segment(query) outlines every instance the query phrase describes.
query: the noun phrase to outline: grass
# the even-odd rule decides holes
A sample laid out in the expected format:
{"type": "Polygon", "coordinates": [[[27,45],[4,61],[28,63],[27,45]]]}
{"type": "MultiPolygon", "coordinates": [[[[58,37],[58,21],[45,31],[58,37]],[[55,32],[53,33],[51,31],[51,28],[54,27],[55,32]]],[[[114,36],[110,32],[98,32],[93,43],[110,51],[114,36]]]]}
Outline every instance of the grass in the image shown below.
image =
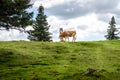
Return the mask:
{"type": "Polygon", "coordinates": [[[32,42],[20,41],[16,41],[0,42],[0,80],[120,80],[120,54],[120,41],[118,40],[114,40],[112,41],[103,41],[83,42],[73,42],[75,43],[69,42],[32,42]],[[95,72],[92,74],[83,75],[87,70],[87,68],[92,68],[101,70],[99,72],[95,72]]]}

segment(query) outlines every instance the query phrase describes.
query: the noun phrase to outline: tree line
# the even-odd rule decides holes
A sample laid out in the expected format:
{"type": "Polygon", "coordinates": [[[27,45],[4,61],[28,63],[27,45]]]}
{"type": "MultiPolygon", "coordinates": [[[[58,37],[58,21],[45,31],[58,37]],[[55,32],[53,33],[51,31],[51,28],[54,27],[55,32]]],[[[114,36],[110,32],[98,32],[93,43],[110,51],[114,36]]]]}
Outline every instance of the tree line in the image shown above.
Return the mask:
{"type": "MultiPolygon", "coordinates": [[[[0,30],[5,30],[16,29],[20,31],[25,31],[25,29],[28,25],[32,25],[33,29],[34,30],[30,30],[26,32],[30,35],[28,35],[28,39],[32,41],[51,41],[51,39],[52,37],[50,32],[49,31],[50,26],[47,21],[47,17],[44,13],[44,8],[41,4],[39,7],[37,11],[38,11],[38,13],[34,21],[33,17],[34,13],[32,12],[28,12],[28,8],[29,9],[31,8],[33,4],[30,3],[31,0],[0,0],[0,30]]],[[[111,19],[111,21],[109,23],[110,26],[108,26],[107,33],[107,35],[105,35],[106,39],[111,40],[115,39],[119,39],[120,37],[118,36],[119,32],[118,32],[119,30],[117,29],[115,24],[116,24],[114,16],[111,19]]]]}

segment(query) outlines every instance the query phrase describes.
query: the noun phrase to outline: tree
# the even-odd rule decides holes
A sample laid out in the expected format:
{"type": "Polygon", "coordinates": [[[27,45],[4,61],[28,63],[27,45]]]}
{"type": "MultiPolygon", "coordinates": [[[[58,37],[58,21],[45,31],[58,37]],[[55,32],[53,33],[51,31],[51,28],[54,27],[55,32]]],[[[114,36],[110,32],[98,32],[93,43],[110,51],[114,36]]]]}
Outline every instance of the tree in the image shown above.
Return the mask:
{"type": "Polygon", "coordinates": [[[51,35],[50,37],[51,33],[49,31],[50,24],[49,26],[48,23],[46,19],[47,17],[44,13],[44,8],[41,4],[38,9],[38,14],[35,21],[33,26],[33,30],[28,31],[29,36],[28,37],[29,40],[36,41],[50,41],[51,39],[51,35]]]}
{"type": "Polygon", "coordinates": [[[27,9],[29,8],[33,5],[31,3],[30,5],[30,0],[0,0],[0,30],[5,29],[5,30],[14,29],[22,30],[23,29],[28,25],[31,25],[32,23],[32,18],[33,12],[29,12],[28,14],[27,9]]]}
{"type": "Polygon", "coordinates": [[[115,39],[119,39],[120,37],[118,36],[119,32],[118,34],[118,28],[117,30],[115,23],[116,25],[116,22],[114,16],[111,18],[111,22],[110,20],[109,25],[107,31],[107,35],[105,35],[106,39],[111,40],[115,39]]]}

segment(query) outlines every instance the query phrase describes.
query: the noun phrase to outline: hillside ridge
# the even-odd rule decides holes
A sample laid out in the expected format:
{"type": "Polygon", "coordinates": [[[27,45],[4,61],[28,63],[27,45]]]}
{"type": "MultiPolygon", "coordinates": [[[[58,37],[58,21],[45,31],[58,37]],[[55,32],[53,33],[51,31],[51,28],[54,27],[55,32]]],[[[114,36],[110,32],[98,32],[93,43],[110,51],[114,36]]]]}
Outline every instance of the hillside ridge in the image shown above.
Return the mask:
{"type": "Polygon", "coordinates": [[[93,41],[87,42],[83,41],[79,42],[38,42],[30,41],[32,42],[26,41],[1,41],[0,44],[0,80],[47,80],[119,80],[120,78],[120,56],[120,40],[112,40],[110,41],[93,41]],[[101,70],[99,72],[95,72],[91,74],[83,75],[87,70],[89,68],[97,69],[101,70]]]}

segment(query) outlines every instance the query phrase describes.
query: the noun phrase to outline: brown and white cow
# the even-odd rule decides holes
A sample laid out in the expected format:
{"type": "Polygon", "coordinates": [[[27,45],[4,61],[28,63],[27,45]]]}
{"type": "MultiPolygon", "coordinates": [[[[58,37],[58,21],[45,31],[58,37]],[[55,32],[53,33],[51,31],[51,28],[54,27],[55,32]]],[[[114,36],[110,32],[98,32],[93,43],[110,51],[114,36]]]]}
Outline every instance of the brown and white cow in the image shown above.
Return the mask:
{"type": "Polygon", "coordinates": [[[68,41],[67,40],[67,38],[69,42],[69,37],[72,37],[74,39],[72,41],[74,42],[76,39],[76,31],[74,30],[63,31],[63,29],[61,29],[62,31],[61,30],[59,35],[60,41],[68,41]],[[66,40],[64,40],[64,39],[65,39],[66,40]]]}

